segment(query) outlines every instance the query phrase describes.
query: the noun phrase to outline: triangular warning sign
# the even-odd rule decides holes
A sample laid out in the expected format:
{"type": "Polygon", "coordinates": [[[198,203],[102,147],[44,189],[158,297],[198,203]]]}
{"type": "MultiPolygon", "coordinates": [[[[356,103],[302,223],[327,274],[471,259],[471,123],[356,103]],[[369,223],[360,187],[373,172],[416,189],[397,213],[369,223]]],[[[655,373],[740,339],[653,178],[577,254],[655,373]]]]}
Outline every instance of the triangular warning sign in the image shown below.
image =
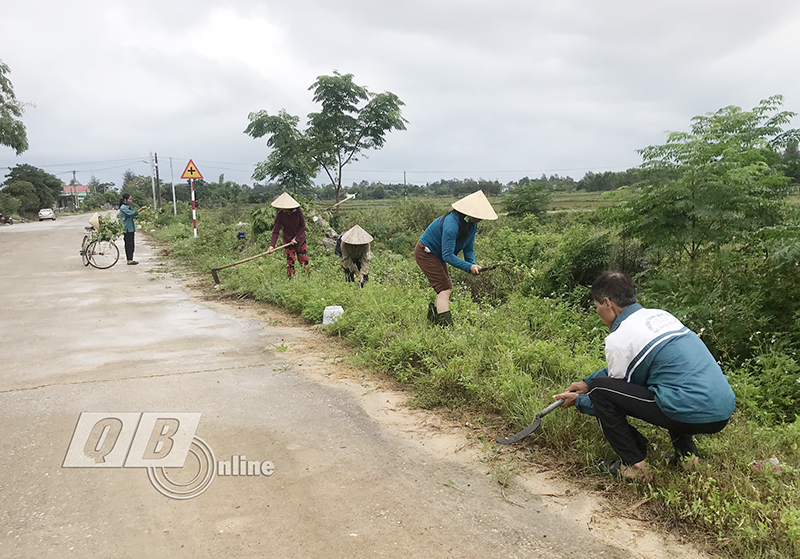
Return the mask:
{"type": "Polygon", "coordinates": [[[202,179],[203,177],[191,159],[189,162],[180,178],[183,179],[202,179]]]}

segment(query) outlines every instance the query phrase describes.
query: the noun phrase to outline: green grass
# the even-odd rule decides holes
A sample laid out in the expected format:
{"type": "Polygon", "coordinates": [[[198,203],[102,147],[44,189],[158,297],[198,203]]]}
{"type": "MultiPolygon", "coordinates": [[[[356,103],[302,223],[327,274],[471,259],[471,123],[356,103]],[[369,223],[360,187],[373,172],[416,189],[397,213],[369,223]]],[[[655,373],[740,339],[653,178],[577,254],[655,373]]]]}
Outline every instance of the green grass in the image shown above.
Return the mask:
{"type": "MultiPolygon", "coordinates": [[[[585,307],[586,293],[578,288],[568,297],[542,297],[533,295],[556,267],[565,265],[555,252],[593,235],[593,230],[566,217],[552,224],[519,232],[503,219],[482,225],[478,258],[509,242],[508,254],[525,247],[526,256],[544,269],[514,264],[497,274],[472,278],[454,271],[452,310],[457,322],[451,330],[430,326],[425,318],[432,291],[403,244],[419,235],[416,219],[423,210],[434,215],[444,200],[412,202],[363,201],[352,213],[382,232],[373,247],[377,257],[371,263],[370,280],[363,290],[345,282],[336,257],[317,242],[323,232],[309,225],[311,275],[298,272],[294,281],[285,280],[285,262],[281,253],[220,271],[223,292],[240,293],[281,306],[312,324],[320,324],[325,306],[341,305],[346,312],[327,332],[348,340],[354,350],[354,364],[386,373],[410,387],[418,406],[456,410],[478,417],[492,417],[497,434],[507,434],[530,423],[536,413],[552,401],[552,394],[604,365],[602,342],[607,332],[595,314],[585,307]],[[400,250],[389,249],[394,241],[400,250]]],[[[718,435],[697,438],[704,459],[699,469],[689,473],[667,467],[667,456],[672,450],[666,432],[648,425],[637,425],[653,443],[648,459],[656,477],[651,485],[629,485],[621,491],[638,492],[665,521],[679,522],[709,543],[710,549],[734,558],[800,557],[800,420],[783,424],[765,424],[752,402],[757,389],[747,372],[725,365],[740,404],[730,424],[718,435]],[[753,465],[775,455],[782,469],[757,468],[753,465]]],[[[201,238],[193,239],[186,221],[159,228],[155,234],[184,265],[202,272],[264,251],[268,237],[254,238],[249,227],[236,224],[248,217],[225,215],[226,226],[208,212],[201,212],[201,238]],[[236,240],[236,231],[248,231],[247,240],[236,240]]],[[[569,410],[548,415],[545,427],[523,445],[557,459],[565,470],[590,476],[593,459],[610,457],[611,451],[593,419],[569,410]]],[[[582,202],[578,196],[564,198],[576,208],[601,202],[594,193],[582,202]]],[[[506,483],[514,466],[496,465],[497,483],[506,483]]]]}
{"type": "Polygon", "coordinates": [[[594,210],[599,207],[614,204],[615,202],[604,198],[604,192],[592,192],[576,191],[574,192],[555,192],[552,199],[550,207],[550,211],[561,211],[565,210],[582,211],[594,210]]]}

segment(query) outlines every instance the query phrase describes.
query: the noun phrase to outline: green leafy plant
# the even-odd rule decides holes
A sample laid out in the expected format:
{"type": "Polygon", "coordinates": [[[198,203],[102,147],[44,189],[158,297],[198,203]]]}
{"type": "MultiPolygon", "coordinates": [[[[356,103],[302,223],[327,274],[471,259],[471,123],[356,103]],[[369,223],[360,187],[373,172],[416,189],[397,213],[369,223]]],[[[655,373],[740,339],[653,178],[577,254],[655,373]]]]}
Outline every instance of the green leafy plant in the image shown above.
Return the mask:
{"type": "Polygon", "coordinates": [[[256,236],[267,234],[271,234],[276,216],[276,210],[270,206],[258,206],[252,210],[251,219],[253,234],[256,236]]]}
{"type": "Polygon", "coordinates": [[[796,115],[791,111],[779,111],[784,97],[777,95],[761,101],[751,112],[732,106],[692,119],[691,132],[671,132],[665,145],[645,147],[639,151],[643,158],[644,181],[629,202],[626,223],[628,231],[651,245],[658,246],[671,253],[682,253],[693,260],[705,250],[716,250],[735,236],[745,234],[776,223],[791,180],[778,169],[780,157],[776,149],[796,135],[796,131],[784,132],[783,127],[796,115]]]}
{"type": "Polygon", "coordinates": [[[505,196],[503,204],[507,211],[509,216],[522,218],[531,215],[539,217],[545,214],[552,199],[552,192],[545,187],[541,182],[528,180],[529,181],[520,184],[511,192],[505,196]]]}
{"type": "Polygon", "coordinates": [[[99,229],[95,234],[99,239],[113,241],[117,239],[123,235],[124,229],[123,224],[115,217],[111,215],[99,215],[99,229]]]}

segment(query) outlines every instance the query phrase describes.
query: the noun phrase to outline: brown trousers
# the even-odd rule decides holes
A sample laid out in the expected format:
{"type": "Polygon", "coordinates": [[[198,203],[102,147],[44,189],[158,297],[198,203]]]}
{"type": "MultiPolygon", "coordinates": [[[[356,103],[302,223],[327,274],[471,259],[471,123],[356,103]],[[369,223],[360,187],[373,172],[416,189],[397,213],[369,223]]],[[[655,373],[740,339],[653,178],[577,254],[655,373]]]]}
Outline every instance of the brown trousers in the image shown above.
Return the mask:
{"type": "Polygon", "coordinates": [[[432,287],[437,294],[443,291],[452,289],[452,285],[447,264],[439,259],[431,253],[425,251],[425,247],[419,240],[414,251],[415,260],[432,287]]]}

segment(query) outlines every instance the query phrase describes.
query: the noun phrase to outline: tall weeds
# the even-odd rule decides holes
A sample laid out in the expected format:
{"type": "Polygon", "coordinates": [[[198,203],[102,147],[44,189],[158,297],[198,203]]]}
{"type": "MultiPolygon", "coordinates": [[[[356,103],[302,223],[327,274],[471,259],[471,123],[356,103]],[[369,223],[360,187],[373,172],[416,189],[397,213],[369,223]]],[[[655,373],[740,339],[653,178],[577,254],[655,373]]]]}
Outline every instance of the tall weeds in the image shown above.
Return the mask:
{"type": "MultiPolygon", "coordinates": [[[[456,323],[451,330],[429,325],[425,313],[433,294],[409,253],[426,222],[446,210],[435,201],[362,210],[342,219],[360,224],[375,236],[369,281],[363,290],[345,281],[337,258],[318,243],[325,231],[309,226],[310,276],[299,272],[288,282],[282,253],[221,271],[224,289],[274,303],[318,325],[327,305],[341,305],[346,313],[327,330],[352,342],[362,366],[387,372],[414,389],[419,406],[465,409],[503,417],[502,434],[524,427],[563,388],[604,365],[602,342],[607,332],[589,306],[584,269],[602,269],[604,255],[620,253],[614,230],[594,223],[592,217],[567,216],[557,223],[503,220],[479,226],[477,253],[479,263],[502,263],[501,267],[476,279],[452,270],[455,285],[451,305],[456,323]]],[[[642,302],[670,310],[703,336],[718,355],[737,394],[738,407],[730,424],[718,435],[698,438],[703,461],[692,473],[666,467],[671,447],[664,430],[637,424],[652,442],[648,460],[656,474],[653,484],[631,488],[650,498],[664,517],[702,530],[721,554],[747,558],[800,556],[800,420],[796,419],[800,370],[786,336],[767,331],[771,326],[743,291],[749,283],[733,279],[712,285],[713,269],[696,269],[694,278],[707,277],[693,292],[683,296],[680,275],[643,276],[642,302]],[[748,321],[746,328],[736,322],[739,316],[748,321]]],[[[226,215],[224,221],[202,213],[200,237],[194,240],[184,220],[158,229],[155,234],[186,266],[203,271],[264,251],[268,242],[268,228],[259,221],[259,236],[250,230],[250,209],[237,216],[226,215]],[[246,231],[245,239],[236,238],[239,231],[246,231]]],[[[592,419],[567,409],[547,416],[546,426],[525,444],[545,449],[572,468],[588,473],[593,459],[610,457],[611,451],[592,419]]],[[[792,289],[787,275],[775,284],[784,290],[792,289]]],[[[761,298],[774,302],[776,293],[761,298]]],[[[765,277],[756,285],[769,285],[765,277]]]]}

